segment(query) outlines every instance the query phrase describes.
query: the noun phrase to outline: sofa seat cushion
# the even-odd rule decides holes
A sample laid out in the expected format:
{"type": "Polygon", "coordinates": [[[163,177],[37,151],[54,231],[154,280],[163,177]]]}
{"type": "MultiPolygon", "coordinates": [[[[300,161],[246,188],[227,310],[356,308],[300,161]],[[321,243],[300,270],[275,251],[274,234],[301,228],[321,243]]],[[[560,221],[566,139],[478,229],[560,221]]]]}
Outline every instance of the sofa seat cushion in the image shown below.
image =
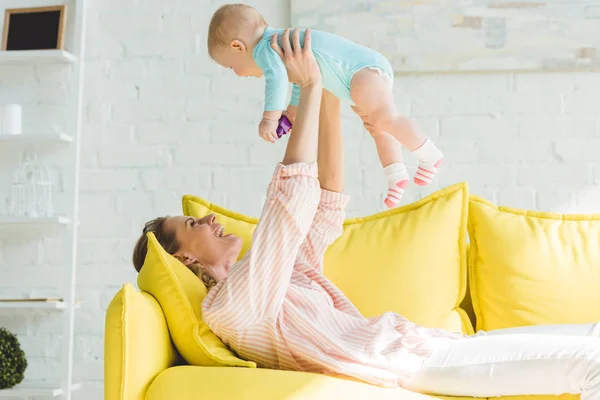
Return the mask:
{"type": "MultiPolygon", "coordinates": [[[[438,398],[399,389],[382,388],[356,381],[333,377],[320,374],[262,369],[205,367],[193,366],[180,366],[170,368],[160,373],[151,385],[147,393],[146,400],[196,400],[200,398],[206,399],[253,400],[326,400],[337,399],[410,400],[430,400],[438,398]]],[[[459,400],[463,398],[449,397],[445,399],[459,400]]]]}

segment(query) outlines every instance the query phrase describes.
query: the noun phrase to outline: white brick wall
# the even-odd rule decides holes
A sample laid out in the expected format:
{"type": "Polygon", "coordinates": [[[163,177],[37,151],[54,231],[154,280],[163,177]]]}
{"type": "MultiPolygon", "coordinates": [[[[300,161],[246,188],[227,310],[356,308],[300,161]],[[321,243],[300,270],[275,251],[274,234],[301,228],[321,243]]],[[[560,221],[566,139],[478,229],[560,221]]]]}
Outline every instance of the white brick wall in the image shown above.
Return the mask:
{"type": "MultiPolygon", "coordinates": [[[[158,215],[179,213],[181,194],[193,193],[243,213],[258,215],[274,163],[281,158],[285,142],[272,145],[261,142],[256,133],[261,107],[263,88],[260,80],[240,79],[215,65],[206,55],[205,42],[208,11],[218,5],[209,1],[91,0],[86,81],[86,120],[84,125],[81,233],[78,276],[78,297],[84,301],[76,321],[76,378],[85,381],[84,389],[76,394],[75,399],[102,400],[103,323],[106,307],[121,284],[137,280],[130,261],[132,247],[144,221],[158,215]]],[[[592,185],[600,181],[600,121],[598,117],[600,73],[498,73],[398,77],[395,89],[399,109],[416,118],[446,153],[446,162],[437,180],[424,191],[410,185],[404,202],[410,202],[447,185],[465,180],[473,192],[505,205],[535,209],[570,211],[599,211],[600,190],[592,185]]],[[[0,72],[0,102],[22,102],[25,107],[25,130],[32,131],[63,122],[64,80],[71,72],[63,67],[1,67],[0,72]]],[[[56,291],[56,273],[61,269],[60,239],[28,243],[5,243],[0,246],[0,288],[3,294],[47,294],[56,291]]],[[[379,210],[385,185],[372,141],[347,107],[343,116],[347,191],[352,197],[348,216],[365,215],[379,210]]],[[[55,375],[61,319],[56,313],[1,313],[0,324],[18,333],[31,362],[27,374],[32,379],[55,375]]],[[[254,1],[274,26],[288,25],[288,2],[254,1]]],[[[0,148],[0,209],[8,189],[9,173],[17,164],[17,155],[0,148]]],[[[61,151],[46,158],[58,171],[68,166],[61,151]]],[[[414,159],[407,153],[407,164],[414,170],[414,159]]]]}

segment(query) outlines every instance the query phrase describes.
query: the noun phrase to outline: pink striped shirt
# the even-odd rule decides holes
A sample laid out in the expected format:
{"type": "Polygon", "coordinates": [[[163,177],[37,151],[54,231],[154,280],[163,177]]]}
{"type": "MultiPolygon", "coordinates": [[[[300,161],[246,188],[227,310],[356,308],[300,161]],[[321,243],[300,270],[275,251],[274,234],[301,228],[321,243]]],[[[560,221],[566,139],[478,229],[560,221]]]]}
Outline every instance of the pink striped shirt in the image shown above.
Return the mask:
{"type": "Polygon", "coordinates": [[[286,166],[280,164],[276,167],[259,223],[254,233],[252,246],[243,258],[230,269],[227,279],[220,282],[209,292],[203,303],[203,318],[212,331],[243,358],[255,361],[259,367],[320,373],[350,377],[381,386],[396,387],[417,370],[430,351],[429,340],[434,337],[461,338],[460,334],[418,326],[400,315],[390,312],[377,317],[365,318],[335,285],[322,275],[322,262],[325,251],[343,232],[344,210],[349,198],[345,194],[319,189],[316,164],[299,163],[286,166]]]}

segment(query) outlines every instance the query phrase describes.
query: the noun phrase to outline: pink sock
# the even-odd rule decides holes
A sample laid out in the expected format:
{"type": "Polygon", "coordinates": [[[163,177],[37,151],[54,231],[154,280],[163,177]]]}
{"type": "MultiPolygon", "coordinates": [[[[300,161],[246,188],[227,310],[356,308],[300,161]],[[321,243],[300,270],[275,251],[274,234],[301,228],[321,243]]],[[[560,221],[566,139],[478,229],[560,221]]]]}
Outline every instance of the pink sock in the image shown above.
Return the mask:
{"type": "Polygon", "coordinates": [[[434,178],[443,159],[443,154],[435,145],[428,137],[425,143],[412,152],[418,157],[418,169],[413,179],[415,184],[422,186],[428,185],[434,178]]]}
{"type": "Polygon", "coordinates": [[[404,193],[404,190],[408,184],[409,180],[409,176],[406,168],[403,163],[393,163],[384,168],[384,172],[386,176],[388,184],[388,188],[387,195],[383,203],[389,208],[394,208],[399,205],[404,193]]]}

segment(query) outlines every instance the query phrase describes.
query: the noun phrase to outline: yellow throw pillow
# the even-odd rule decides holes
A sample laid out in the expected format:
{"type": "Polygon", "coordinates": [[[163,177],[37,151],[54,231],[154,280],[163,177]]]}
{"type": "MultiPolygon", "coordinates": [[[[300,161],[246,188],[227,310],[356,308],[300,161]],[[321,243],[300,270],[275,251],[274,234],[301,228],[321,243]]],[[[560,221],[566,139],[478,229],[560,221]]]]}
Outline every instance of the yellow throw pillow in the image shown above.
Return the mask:
{"type": "Polygon", "coordinates": [[[158,242],[153,233],[148,232],[148,251],[142,268],[138,276],[138,285],[141,290],[149,293],[157,299],[163,309],[171,336],[176,347],[185,360],[191,365],[208,366],[227,366],[256,367],[255,363],[238,358],[208,327],[201,319],[201,304],[207,292],[205,287],[200,280],[190,270],[174,257],[167,253],[158,242]]]}
{"type": "Polygon", "coordinates": [[[117,400],[144,400],[148,388],[158,374],[173,365],[178,357],[177,353],[172,344],[163,312],[157,301],[147,293],[137,291],[131,284],[125,284],[116,294],[107,308],[105,323],[105,357],[104,361],[105,393],[106,399],[117,400]]]}
{"type": "Polygon", "coordinates": [[[459,306],[466,294],[466,231],[468,199],[468,187],[464,182],[436,192],[414,203],[367,217],[351,219],[345,222],[344,234],[328,249],[325,259],[325,273],[367,317],[375,316],[387,311],[394,311],[419,324],[451,330],[471,333],[472,326],[466,314],[459,306]]]}
{"type": "Polygon", "coordinates": [[[600,214],[590,215],[569,215],[529,211],[497,206],[479,197],[472,197],[470,201],[469,232],[471,247],[469,266],[470,287],[474,309],[477,317],[477,328],[483,330],[543,324],[574,323],[591,323],[600,320],[600,238],[600,214]]]}
{"type": "MultiPolygon", "coordinates": [[[[345,222],[344,233],[326,252],[324,273],[340,288],[365,316],[377,315],[387,311],[395,311],[420,324],[468,333],[473,333],[473,327],[467,315],[459,306],[466,293],[466,232],[468,197],[468,187],[464,182],[439,191],[415,203],[363,218],[350,219],[345,222]]],[[[182,198],[184,215],[201,217],[213,212],[226,231],[242,237],[244,241],[244,253],[248,248],[258,219],[235,213],[195,196],[187,195],[182,198]]]]}

